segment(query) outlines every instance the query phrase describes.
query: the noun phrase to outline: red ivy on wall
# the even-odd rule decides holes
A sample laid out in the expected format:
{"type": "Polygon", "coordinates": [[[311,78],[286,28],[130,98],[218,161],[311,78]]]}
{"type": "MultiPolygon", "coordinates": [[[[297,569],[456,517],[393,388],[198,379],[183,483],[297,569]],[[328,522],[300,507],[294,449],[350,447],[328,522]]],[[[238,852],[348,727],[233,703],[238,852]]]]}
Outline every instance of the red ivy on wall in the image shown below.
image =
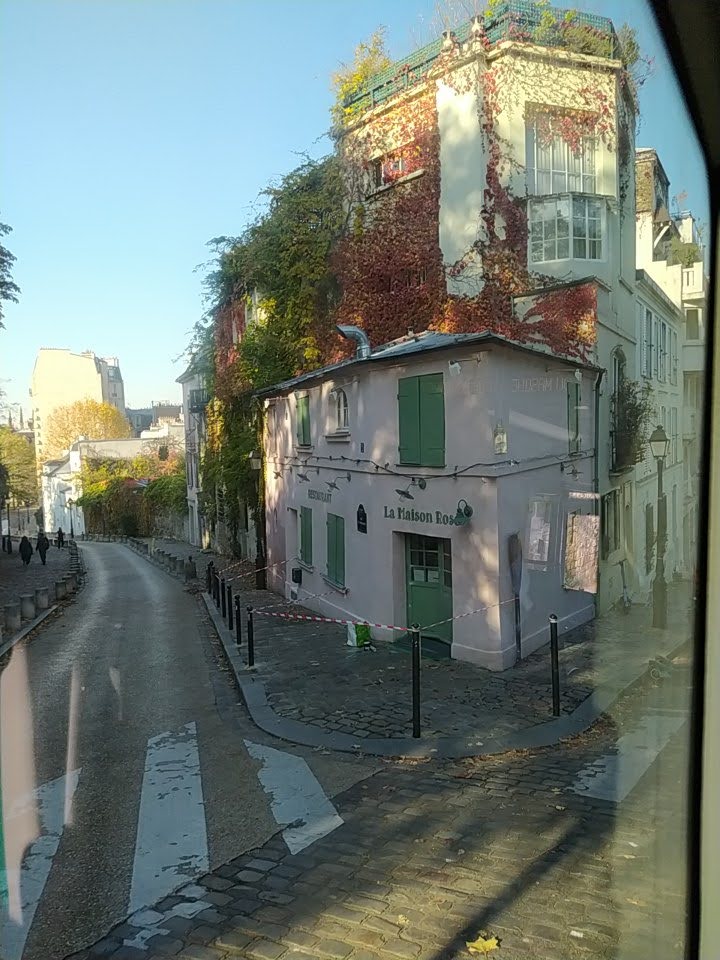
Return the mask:
{"type": "MultiPolygon", "coordinates": [[[[346,161],[353,183],[364,182],[371,196],[355,196],[355,224],[335,253],[334,266],[343,291],[337,321],[363,326],[374,346],[406,334],[408,330],[437,329],[448,333],[492,331],[523,343],[543,343],[558,353],[587,358],[595,340],[596,292],[592,282],[538,295],[523,317],[515,311],[513,298],[544,286],[557,285],[557,279],[529,271],[527,259],[528,231],[525,198],[515,198],[507,187],[509,160],[495,129],[498,106],[497,76],[490,67],[480,77],[480,126],[486,142],[487,174],[482,207],[478,212],[480,238],[456,264],[443,264],[439,243],[440,179],[440,143],[434,91],[418,99],[402,100],[389,112],[369,120],[364,137],[356,137],[346,149],[346,161]],[[483,289],[472,297],[447,295],[446,277],[459,277],[472,261],[481,262],[483,289]],[[411,146],[387,151],[381,161],[384,177],[396,182],[374,194],[373,157],[390,137],[411,146]],[[388,161],[405,156],[401,171],[388,161]],[[424,173],[403,183],[403,178],[420,169],[424,173]],[[398,174],[387,178],[386,168],[398,174]]],[[[558,131],[575,148],[585,136],[607,132],[609,105],[603,100],[596,111],[558,112],[548,120],[547,136],[558,131]]]]}

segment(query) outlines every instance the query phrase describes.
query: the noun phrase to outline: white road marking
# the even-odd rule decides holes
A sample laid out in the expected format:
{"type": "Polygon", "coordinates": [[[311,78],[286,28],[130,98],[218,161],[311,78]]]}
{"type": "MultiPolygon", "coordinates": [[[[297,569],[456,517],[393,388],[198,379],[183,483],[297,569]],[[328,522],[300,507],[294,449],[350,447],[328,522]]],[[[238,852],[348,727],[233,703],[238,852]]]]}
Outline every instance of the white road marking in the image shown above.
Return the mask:
{"type": "Polygon", "coordinates": [[[79,769],[40,786],[22,797],[17,798],[6,815],[4,830],[7,837],[27,815],[29,811],[36,811],[39,820],[40,834],[29,844],[19,867],[6,866],[8,887],[19,891],[19,909],[11,909],[9,901],[0,903],[0,956],[5,960],[21,960],[26,939],[44,890],[62,835],[65,822],[64,815],[67,797],[71,799],[77,787],[80,774],[79,769]]]}
{"type": "Polygon", "coordinates": [[[342,825],[343,821],[307,764],[301,757],[246,740],[246,746],[251,756],[263,763],[258,775],[261,784],[270,797],[273,816],[280,826],[286,825],[283,836],[291,853],[297,853],[342,825]]]}
{"type": "Polygon", "coordinates": [[[208,843],[196,729],[194,721],[175,734],[168,732],[149,739],[140,803],[135,855],[128,913],[131,914],[158,901],[176,889],[209,869],[208,843]]]}
{"type": "Polygon", "coordinates": [[[659,714],[643,718],[632,731],[621,736],[617,742],[617,752],[600,757],[579,772],[571,789],[579,794],[618,803],[625,799],[672,737],[686,721],[688,717],[673,713],[665,715],[659,714]]]}

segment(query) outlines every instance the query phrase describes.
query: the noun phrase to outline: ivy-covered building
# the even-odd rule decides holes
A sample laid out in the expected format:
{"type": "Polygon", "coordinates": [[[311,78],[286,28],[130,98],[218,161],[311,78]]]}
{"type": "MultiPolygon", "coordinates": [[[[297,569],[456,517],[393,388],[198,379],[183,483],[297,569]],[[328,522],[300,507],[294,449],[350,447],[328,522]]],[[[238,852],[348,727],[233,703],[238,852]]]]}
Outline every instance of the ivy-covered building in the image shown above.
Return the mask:
{"type": "Polygon", "coordinates": [[[356,356],[260,391],[264,412],[264,457],[268,586],[326,616],[370,621],[376,640],[400,639],[402,631],[387,628],[420,624],[426,647],[497,670],[504,669],[548,641],[548,615],[557,614],[562,631],[594,618],[599,520],[597,513],[595,457],[595,399],[601,371],[583,361],[558,359],[540,348],[514,344],[495,334],[446,334],[429,332],[407,336],[371,351],[362,343],[356,356]]]}

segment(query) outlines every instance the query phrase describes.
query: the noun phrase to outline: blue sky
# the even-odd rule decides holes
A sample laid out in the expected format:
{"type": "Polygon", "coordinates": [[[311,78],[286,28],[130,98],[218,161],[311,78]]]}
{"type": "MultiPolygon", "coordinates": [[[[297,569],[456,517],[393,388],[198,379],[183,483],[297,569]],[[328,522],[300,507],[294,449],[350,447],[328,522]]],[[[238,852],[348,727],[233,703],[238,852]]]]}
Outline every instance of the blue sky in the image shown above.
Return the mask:
{"type": "MultiPolygon", "coordinates": [[[[240,233],[264,184],[298,164],[301,153],[326,154],[331,72],[351,58],[355,45],[384,23],[392,56],[402,56],[433,37],[436,0],[158,0],[2,0],[0,7],[0,112],[2,127],[0,219],[15,229],[5,242],[16,255],[15,278],[23,291],[19,305],[6,305],[6,331],[0,331],[0,384],[10,400],[30,408],[27,394],[35,353],[43,345],[119,356],[129,407],[178,398],[179,357],[202,310],[200,264],[209,258],[205,242],[216,235],[240,233]]],[[[639,145],[657,147],[671,180],[671,194],[687,191],[685,206],[707,221],[704,171],[670,68],[643,0],[583,0],[575,6],[636,25],[643,49],[656,58],[656,73],[643,90],[639,145]]]]}

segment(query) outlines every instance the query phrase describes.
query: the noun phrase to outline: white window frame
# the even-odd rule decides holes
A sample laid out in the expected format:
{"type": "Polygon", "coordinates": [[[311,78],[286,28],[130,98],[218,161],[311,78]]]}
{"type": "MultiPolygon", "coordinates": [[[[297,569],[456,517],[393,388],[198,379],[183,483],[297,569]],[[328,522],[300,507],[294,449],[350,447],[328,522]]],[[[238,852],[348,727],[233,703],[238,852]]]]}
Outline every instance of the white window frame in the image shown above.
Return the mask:
{"type": "Polygon", "coordinates": [[[529,263],[543,263],[575,259],[598,263],[606,258],[606,206],[604,198],[576,193],[539,198],[529,198],[528,203],[529,263]],[[554,204],[554,218],[543,216],[538,220],[533,216],[537,210],[547,211],[554,204]],[[590,237],[590,223],[599,221],[599,237],[590,237]],[[587,255],[589,243],[597,243],[599,247],[597,257],[587,255]],[[599,217],[589,217],[590,206],[597,203],[599,217]],[[576,246],[579,242],[585,244],[585,255],[576,255],[576,246]],[[576,216],[577,204],[584,204],[584,216],[576,216]],[[579,222],[585,227],[581,236],[577,234],[579,222]],[[541,258],[534,254],[538,248],[541,252],[541,258]],[[561,204],[566,205],[563,213],[561,204]],[[567,244],[562,250],[561,243],[567,244]],[[548,249],[551,243],[554,249],[548,249]]]}
{"type": "Polygon", "coordinates": [[[569,192],[585,194],[596,194],[598,175],[598,143],[596,137],[586,137],[582,139],[582,150],[577,156],[570,146],[558,135],[553,136],[551,143],[546,146],[539,145],[536,129],[536,120],[526,121],[526,158],[527,192],[529,196],[544,196],[569,192]]]}
{"type": "Polygon", "coordinates": [[[333,406],[334,422],[334,433],[345,433],[349,432],[349,405],[347,395],[343,388],[339,387],[332,390],[331,398],[333,406]]]}

